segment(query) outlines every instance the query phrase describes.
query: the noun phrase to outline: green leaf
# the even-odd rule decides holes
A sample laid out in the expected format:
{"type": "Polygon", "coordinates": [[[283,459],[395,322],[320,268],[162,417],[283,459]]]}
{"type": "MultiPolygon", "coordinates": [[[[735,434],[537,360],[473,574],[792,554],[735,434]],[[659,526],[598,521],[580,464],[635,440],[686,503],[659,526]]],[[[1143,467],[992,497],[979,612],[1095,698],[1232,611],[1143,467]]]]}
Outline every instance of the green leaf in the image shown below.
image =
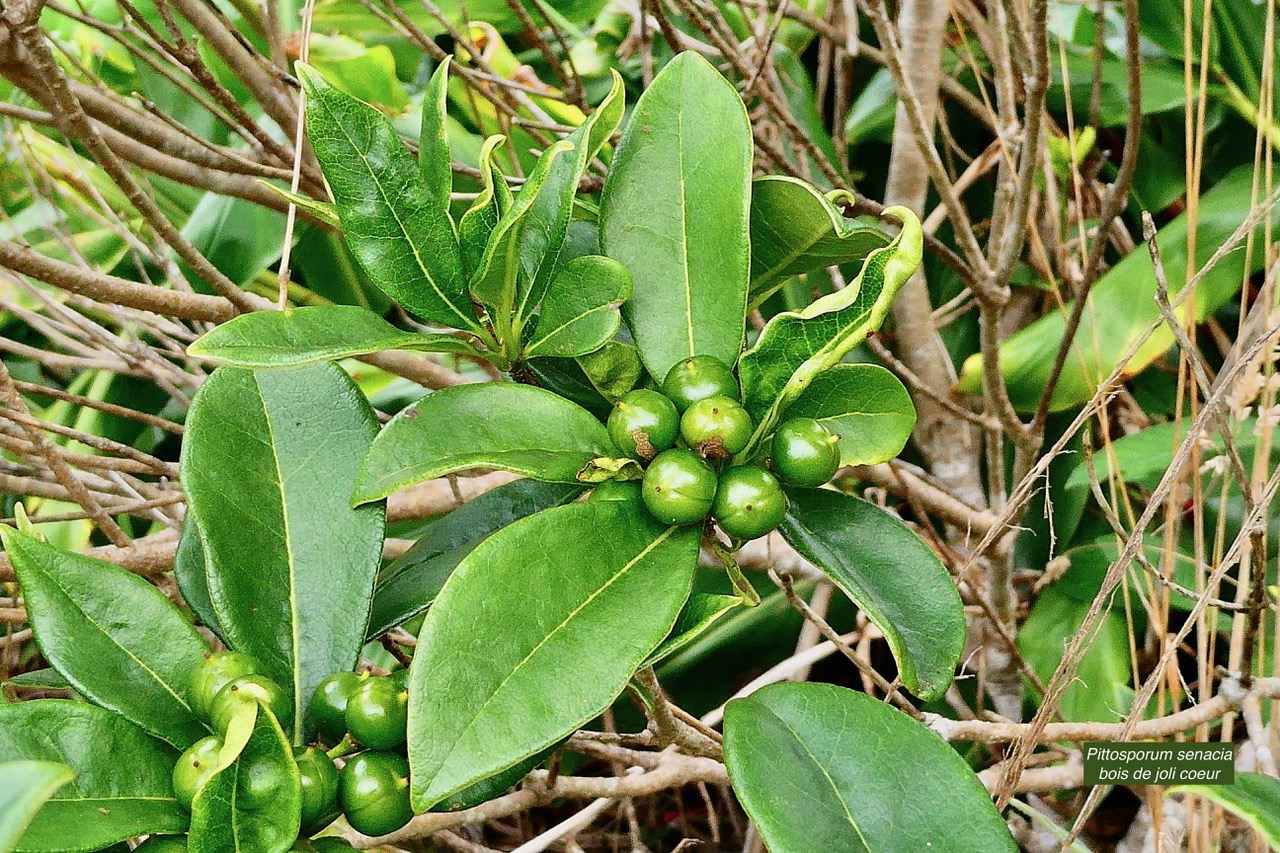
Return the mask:
{"type": "Polygon", "coordinates": [[[644,370],[634,345],[611,339],[601,348],[591,353],[575,358],[539,358],[528,361],[526,365],[534,374],[542,386],[582,406],[602,420],[606,419],[615,401],[636,386],[644,370]]]}
{"type": "Polygon", "coordinates": [[[949,573],[929,547],[900,520],[867,501],[830,490],[794,490],[789,492],[790,508],[781,530],[786,540],[831,579],[882,630],[893,653],[904,685],[915,695],[930,701],[942,695],[950,684],[963,651],[966,630],[963,605],[949,573]]]}
{"type": "Polygon", "coordinates": [[[308,62],[338,89],[353,97],[396,113],[402,112],[409,105],[409,97],[404,85],[397,79],[395,58],[390,48],[384,44],[368,45],[348,36],[311,33],[309,39],[308,62]]]}
{"type": "Polygon", "coordinates": [[[198,621],[217,635],[225,643],[225,638],[217,618],[209,592],[204,544],[193,512],[188,507],[174,560],[174,577],[183,599],[198,621]]]}
{"type": "Polygon", "coordinates": [[[289,741],[272,715],[251,703],[250,713],[254,720],[251,734],[233,762],[213,775],[198,792],[193,802],[188,846],[192,853],[284,853],[292,848],[300,829],[301,790],[298,772],[289,741]]]}
{"type": "Polygon", "coordinates": [[[536,754],[594,718],[622,692],[633,673],[669,633],[690,590],[699,547],[699,530],[662,527],[638,505],[616,502],[584,502],[548,510],[518,521],[480,544],[454,571],[424,622],[410,679],[409,751],[414,808],[422,812],[460,790],[536,754]]]}
{"type": "Polygon", "coordinates": [[[573,260],[559,267],[544,297],[535,332],[523,349],[524,357],[549,356],[572,357],[594,352],[615,336],[620,324],[619,308],[631,294],[632,279],[625,267],[610,258],[602,256],[584,256],[573,260]]]}
{"type": "Polygon", "coordinates": [[[448,196],[433,195],[422,179],[419,167],[386,117],[372,107],[327,84],[314,70],[298,63],[299,75],[307,91],[307,124],[311,142],[334,197],[348,245],[374,283],[408,309],[433,322],[483,334],[473,314],[462,271],[460,253],[448,214],[448,196]]]}
{"type": "Polygon", "coordinates": [[[902,451],[914,428],[916,413],[909,393],[895,375],[876,364],[839,364],[816,376],[809,386],[786,411],[787,417],[807,417],[816,419],[840,438],[841,465],[877,464],[894,458],[902,451]]]}
{"type": "Polygon", "coordinates": [[[259,184],[271,190],[286,200],[309,213],[322,222],[336,230],[341,228],[340,220],[335,207],[331,203],[319,201],[303,194],[293,192],[289,189],[263,179],[256,179],[259,184]]]}
{"type": "Polygon", "coordinates": [[[368,636],[371,640],[429,608],[456,566],[485,539],[519,519],[571,500],[581,493],[582,486],[563,483],[546,483],[533,480],[518,480],[486,492],[432,523],[422,537],[406,552],[379,573],[369,623],[368,636]]]}
{"type": "Polygon", "coordinates": [[[255,368],[291,367],[393,349],[400,349],[482,355],[480,351],[461,338],[447,334],[427,334],[401,331],[368,309],[357,306],[329,305],[296,308],[285,311],[259,311],[238,316],[210,331],[189,346],[189,354],[240,367],[255,368]]]}
{"type": "Polygon", "coordinates": [[[1252,772],[1235,773],[1235,785],[1182,785],[1169,787],[1169,793],[1190,793],[1207,799],[1223,807],[1248,824],[1274,849],[1280,850],[1280,780],[1252,772]]]}
{"type": "Polygon", "coordinates": [[[835,204],[841,201],[853,202],[853,194],[839,191],[824,195],[807,183],[790,177],[770,176],[755,180],[752,186],[750,218],[751,240],[751,305],[759,304],[789,277],[840,264],[862,263],[871,252],[889,245],[890,237],[873,224],[845,218],[835,204]]]}
{"type": "Polygon", "coordinates": [[[485,383],[456,386],[436,391],[398,414],[379,434],[364,461],[352,500],[359,503],[380,499],[402,487],[466,469],[485,467],[501,469],[552,482],[576,482],[576,473],[593,458],[615,453],[604,426],[583,408],[541,388],[510,383],[485,383]]]}
{"type": "MultiPolygon", "coordinates": [[[[1085,403],[1145,330],[1161,316],[1154,298],[1156,277],[1147,251],[1130,252],[1098,280],[1093,289],[1050,405],[1051,411],[1062,411],[1085,403]]],[[[1000,347],[1000,368],[1008,386],[1010,399],[1020,411],[1032,411],[1037,407],[1061,342],[1073,303],[1069,303],[1016,333],[1000,347]]],[[[1232,172],[1201,198],[1198,211],[1195,269],[1200,268],[1249,215],[1253,169],[1246,166],[1232,172]]],[[[1261,269],[1265,260],[1260,252],[1231,251],[1198,283],[1194,297],[1175,312],[1185,319],[1189,307],[1196,322],[1201,322],[1235,296],[1245,278],[1247,256],[1250,274],[1261,269]]],[[[1160,230],[1156,236],[1172,297],[1182,289],[1187,279],[1188,217],[1185,212],[1160,230]]],[[[1161,324],[1125,366],[1125,374],[1132,377],[1168,351],[1174,342],[1173,331],[1161,324]]],[[[956,389],[971,394],[982,392],[982,355],[975,354],[966,361],[956,389]]],[[[1254,237],[1260,242],[1267,223],[1265,218],[1254,237]]],[[[1280,221],[1274,208],[1271,213],[1271,228],[1280,221]]]]}
{"type": "Polygon", "coordinates": [[[879,699],[835,685],[815,684],[775,684],[729,704],[725,711],[724,740],[725,762],[734,791],[772,853],[812,853],[819,850],[847,853],[899,853],[906,850],[934,853],[970,853],[974,851],[1016,853],[1018,848],[980,781],[956,751],[930,730],[879,699]]]}
{"type": "MultiPolygon", "coordinates": [[[[286,224],[285,215],[255,202],[208,192],[199,198],[181,232],[209,261],[238,285],[247,283],[281,257],[286,224]]],[[[199,281],[199,277],[189,271],[190,280],[199,281]]]]}
{"type": "Polygon", "coordinates": [[[67,690],[72,689],[67,681],[51,667],[46,667],[17,674],[0,681],[0,686],[6,686],[13,685],[21,687],[41,688],[57,690],[67,690]]]}
{"type": "Polygon", "coordinates": [[[732,365],[737,359],[743,341],[749,274],[748,216],[752,161],[752,136],[744,105],[736,90],[704,58],[687,51],[668,63],[637,102],[613,158],[603,193],[600,212],[601,244],[606,254],[623,264],[634,276],[634,293],[623,312],[647,369],[660,381],[679,360],[697,354],[712,355],[732,365]]]}
{"type": "Polygon", "coordinates": [[[591,161],[617,129],[623,115],[625,97],[622,76],[615,70],[611,70],[613,81],[609,94],[578,128],[566,137],[573,146],[573,154],[556,159],[523,223],[519,248],[523,287],[515,307],[518,325],[528,318],[550,288],[555,288],[555,278],[563,274],[559,261],[569,225],[578,186],[591,161]]]}
{"type": "Polygon", "coordinates": [[[42,806],[56,791],[74,778],[75,774],[70,768],[60,763],[43,761],[14,761],[0,764],[0,853],[12,853],[42,806]]]}
{"type": "Polygon", "coordinates": [[[645,666],[653,666],[684,649],[695,641],[721,617],[733,610],[742,600],[739,596],[694,592],[682,609],[670,634],[645,662],[645,666]]]}
{"type": "Polygon", "coordinates": [[[510,208],[512,201],[511,191],[493,159],[495,150],[506,141],[504,136],[497,135],[487,138],[483,143],[478,161],[482,189],[458,223],[459,238],[463,267],[469,281],[482,264],[489,240],[503,214],[510,208]]]}
{"type": "Polygon", "coordinates": [[[117,714],[75,701],[48,699],[0,705],[0,761],[45,761],[67,765],[77,776],[58,790],[37,814],[16,849],[22,853],[76,853],[95,850],[144,833],[176,833],[186,831],[188,820],[173,794],[171,772],[179,757],[175,749],[149,736],[117,714]]]}
{"type": "MultiPolygon", "coordinates": [[[[347,502],[360,464],[378,428],[371,408],[351,379],[331,362],[307,367],[257,372],[221,367],[204,383],[191,406],[181,458],[182,480],[204,536],[209,591],[217,619],[235,649],[255,655],[301,709],[324,676],[353,667],[364,641],[366,622],[383,540],[384,512],[381,504],[352,509],[347,502]]],[[[300,743],[304,735],[305,715],[297,712],[292,737],[300,743]]]]}
{"type": "Polygon", "coordinates": [[[777,414],[798,397],[819,374],[837,364],[883,322],[894,296],[921,263],[923,234],[918,219],[903,207],[890,207],[884,213],[900,217],[904,226],[888,246],[871,252],[858,276],[842,290],[826,295],[798,312],[782,312],[770,319],[753,348],[744,353],[739,365],[746,406],[760,424],[759,435],[767,434],[777,414]]]}
{"type": "Polygon", "coordinates": [[[431,197],[448,199],[452,191],[453,184],[451,148],[446,130],[447,108],[447,87],[451,56],[446,56],[434,72],[423,95],[423,102],[418,157],[419,167],[427,192],[431,197]]]}
{"type": "Polygon", "coordinates": [[[35,636],[46,659],[77,691],[101,707],[116,712],[151,733],[179,747],[185,747],[207,734],[207,729],[196,717],[184,697],[191,673],[209,649],[177,607],[142,577],[104,561],[60,550],[44,542],[7,527],[0,527],[0,535],[19,581],[35,636]]]}

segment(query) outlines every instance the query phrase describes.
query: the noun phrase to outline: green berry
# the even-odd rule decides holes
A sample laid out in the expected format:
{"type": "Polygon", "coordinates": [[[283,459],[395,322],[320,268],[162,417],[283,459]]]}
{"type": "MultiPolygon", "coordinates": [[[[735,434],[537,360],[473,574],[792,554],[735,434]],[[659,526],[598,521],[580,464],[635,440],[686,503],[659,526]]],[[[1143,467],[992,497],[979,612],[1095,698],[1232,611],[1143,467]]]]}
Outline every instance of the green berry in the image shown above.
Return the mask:
{"type": "Polygon", "coordinates": [[[778,479],[765,468],[755,465],[741,465],[730,468],[721,475],[712,513],[714,518],[724,532],[738,539],[753,539],[766,534],[775,529],[783,520],[787,507],[787,502],[778,479]]]}
{"type": "Polygon", "coordinates": [[[384,835],[402,828],[413,816],[409,798],[409,767],[406,759],[394,753],[370,751],[358,754],[346,763],[340,774],[339,787],[339,801],[350,825],[361,833],[374,836],[384,835]]]}
{"type": "Polygon", "coordinates": [[[640,499],[641,484],[639,480],[620,481],[616,480],[607,480],[597,485],[590,494],[588,501],[618,502],[632,502],[640,499]]]}
{"type": "Polygon", "coordinates": [[[730,367],[715,357],[704,355],[697,355],[683,360],[671,368],[663,382],[663,392],[682,413],[695,402],[714,396],[726,396],[736,400],[740,398],[740,386],[730,367]]]}
{"type": "Polygon", "coordinates": [[[407,724],[407,691],[389,677],[370,677],[363,680],[348,703],[345,716],[348,730],[357,743],[370,749],[385,750],[393,749],[405,743],[407,724]]]}
{"type": "Polygon", "coordinates": [[[353,672],[340,672],[329,676],[322,680],[313,693],[309,705],[309,713],[311,720],[327,743],[335,745],[347,734],[345,714],[349,700],[361,683],[360,675],[353,672]]]}
{"type": "Polygon", "coordinates": [[[260,664],[253,656],[231,650],[207,654],[201,663],[193,670],[188,683],[188,700],[192,709],[198,717],[206,721],[210,719],[213,701],[220,690],[235,679],[260,673],[260,664]]]}
{"type": "Polygon", "coordinates": [[[798,417],[786,420],[777,428],[772,441],[772,459],[773,469],[781,480],[789,484],[802,487],[816,487],[828,483],[839,468],[841,456],[838,442],[840,438],[814,419],[798,417]]]}
{"type": "Polygon", "coordinates": [[[172,772],[172,782],[175,795],[180,805],[185,809],[190,810],[194,798],[200,789],[216,770],[219,756],[223,743],[219,737],[211,735],[197,741],[182,754],[172,772]]]}
{"type": "Polygon", "coordinates": [[[178,835],[151,835],[148,839],[134,849],[134,853],[188,853],[188,845],[186,836],[178,835]]]}
{"type": "Polygon", "coordinates": [[[338,769],[332,759],[321,749],[310,747],[295,749],[295,760],[298,768],[302,795],[301,824],[304,830],[319,830],[337,818],[338,769]]]}
{"type": "Polygon", "coordinates": [[[709,458],[725,458],[744,450],[750,441],[754,428],[749,414],[737,401],[726,396],[718,395],[698,400],[686,409],[680,421],[681,434],[687,444],[709,458]]]}
{"type": "Polygon", "coordinates": [[[711,507],[715,496],[717,480],[715,472],[697,453],[687,449],[671,449],[660,454],[650,463],[642,482],[642,498],[650,513],[663,522],[670,524],[688,524],[704,519],[711,507]]]}
{"type": "Polygon", "coordinates": [[[674,445],[679,430],[679,415],[674,404],[659,392],[638,388],[628,393],[614,405],[607,422],[608,432],[613,442],[624,455],[639,459],[649,459],[674,445]]]}
{"type": "Polygon", "coordinates": [[[216,696],[212,705],[211,722],[217,732],[225,733],[240,702],[254,700],[271,712],[282,728],[287,729],[292,721],[292,710],[290,698],[279,685],[265,676],[252,675],[236,679],[222,688],[216,696]]]}

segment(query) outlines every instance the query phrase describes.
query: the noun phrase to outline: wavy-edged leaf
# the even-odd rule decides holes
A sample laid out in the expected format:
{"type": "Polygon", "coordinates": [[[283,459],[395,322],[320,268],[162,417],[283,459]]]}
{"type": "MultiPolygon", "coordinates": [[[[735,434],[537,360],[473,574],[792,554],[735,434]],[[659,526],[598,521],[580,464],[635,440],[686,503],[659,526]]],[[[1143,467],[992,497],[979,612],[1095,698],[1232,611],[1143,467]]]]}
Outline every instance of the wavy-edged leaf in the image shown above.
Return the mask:
{"type": "Polygon", "coordinates": [[[622,692],[633,673],[666,637],[689,593],[699,548],[699,530],[662,527],[636,503],[584,502],[547,510],[514,523],[478,546],[456,569],[424,621],[409,684],[409,749],[414,807],[421,812],[462,789],[538,753],[598,715],[622,692]]]}
{"type": "Polygon", "coordinates": [[[75,774],[67,765],[54,762],[25,760],[0,763],[0,853],[11,853],[16,847],[44,803],[60,788],[74,778],[75,774]]]}
{"type": "Polygon", "coordinates": [[[812,853],[819,850],[846,853],[899,853],[918,850],[933,853],[1016,853],[1018,848],[980,781],[958,753],[934,733],[895,708],[871,696],[832,684],[773,684],[745,698],[731,701],[725,711],[724,740],[725,762],[734,791],[772,853],[812,853]]]}
{"type": "Polygon", "coordinates": [[[406,308],[435,323],[482,333],[470,305],[457,242],[448,213],[449,196],[433,195],[423,181],[419,167],[386,117],[374,108],[327,84],[315,71],[300,63],[297,71],[307,91],[307,122],[309,137],[331,189],[349,247],[373,282],[406,308]]]}
{"type": "Polygon", "coordinates": [[[746,408],[761,425],[762,434],[766,433],[776,414],[797,398],[820,373],[838,363],[884,321],[895,294],[919,266],[922,257],[923,235],[919,220],[907,208],[891,207],[884,212],[902,219],[902,229],[890,244],[869,254],[858,277],[841,290],[822,297],[799,312],[786,312],[773,316],[753,347],[742,355],[739,365],[746,408]]]}
{"type": "Polygon", "coordinates": [[[914,694],[929,701],[942,695],[951,683],[962,653],[966,632],[963,605],[949,573],[926,543],[901,521],[868,501],[831,490],[790,490],[790,507],[781,529],[785,539],[832,580],[882,631],[893,653],[904,685],[914,694]]]}
{"type": "Polygon", "coordinates": [[[188,354],[240,367],[261,369],[298,366],[392,349],[401,349],[483,356],[483,352],[461,338],[447,334],[426,334],[399,330],[370,310],[359,306],[327,305],[294,308],[286,311],[261,311],[240,315],[214,328],[189,346],[188,354]]]}
{"type": "Polygon", "coordinates": [[[236,717],[253,720],[251,733],[234,759],[206,781],[193,800],[188,846],[192,853],[284,853],[292,848],[300,829],[301,789],[298,771],[288,739],[272,715],[253,703],[245,708],[250,713],[236,717]]]}
{"type": "Polygon", "coordinates": [[[129,571],[98,559],[62,551],[40,540],[6,527],[0,527],[0,536],[21,585],[29,619],[44,657],[77,691],[96,704],[117,713],[147,731],[179,747],[186,747],[208,733],[186,701],[186,689],[192,672],[209,648],[176,606],[146,580],[129,571]]]}
{"type": "Polygon", "coordinates": [[[480,467],[496,468],[551,482],[576,482],[576,473],[591,459],[615,453],[605,427],[585,409],[544,389],[511,383],[485,383],[456,386],[436,391],[395,416],[379,434],[366,457],[352,498],[357,504],[380,499],[402,487],[463,470],[480,467]]]}
{"type": "Polygon", "coordinates": [[[495,135],[486,139],[482,145],[479,160],[481,191],[460,219],[458,228],[461,253],[464,270],[469,281],[475,274],[483,260],[490,237],[502,216],[512,205],[512,194],[497,164],[493,161],[494,151],[507,140],[505,136],[495,135]]]}
{"type": "Polygon", "coordinates": [[[562,274],[558,268],[561,250],[564,244],[578,187],[591,161],[616,130],[624,114],[624,87],[621,75],[615,70],[611,70],[613,80],[610,92],[580,126],[566,137],[574,146],[572,154],[559,158],[552,166],[523,224],[519,249],[523,284],[515,307],[518,325],[532,313],[550,287],[555,287],[554,278],[562,274]]]}
{"type": "Polygon", "coordinates": [[[679,360],[697,354],[711,355],[731,364],[737,360],[744,335],[750,260],[748,228],[752,155],[752,136],[745,108],[733,86],[703,58],[687,50],[668,63],[637,102],[613,158],[603,193],[600,212],[601,244],[605,253],[624,265],[634,275],[634,295],[623,311],[647,369],[660,381],[679,360]]]}
{"type": "Polygon", "coordinates": [[[1168,788],[1169,793],[1191,793],[1209,800],[1221,806],[1248,824],[1274,849],[1280,850],[1280,780],[1254,772],[1240,772],[1235,774],[1235,783],[1231,785],[1181,785],[1168,788]]]}
{"type": "Polygon", "coordinates": [[[523,349],[524,357],[552,356],[569,357],[585,355],[597,350],[614,337],[621,323],[620,308],[632,292],[632,278],[624,266],[606,256],[589,255],[571,260],[558,268],[544,296],[534,333],[523,349]]]}
{"type": "Polygon", "coordinates": [[[840,264],[863,262],[870,253],[889,244],[891,238],[873,223],[845,217],[836,206],[838,202],[854,200],[851,193],[837,191],[824,195],[806,182],[786,176],[767,176],[755,180],[752,185],[750,220],[751,246],[751,304],[758,305],[789,277],[840,264]]]}
{"type": "Polygon", "coordinates": [[[566,483],[549,483],[525,479],[497,487],[469,501],[431,524],[419,540],[406,552],[379,573],[367,634],[371,640],[429,608],[456,566],[486,538],[518,520],[538,512],[570,501],[582,492],[583,486],[566,483]]]}
{"type": "Polygon", "coordinates": [[[433,73],[424,92],[418,155],[419,167],[428,194],[434,198],[449,199],[453,185],[451,148],[447,132],[447,88],[449,72],[452,57],[447,55],[433,73]]]}
{"type": "MultiPolygon", "coordinates": [[[[296,708],[304,708],[318,682],[331,673],[353,668],[362,644],[385,529],[382,505],[353,508],[347,503],[361,462],[378,428],[367,401],[349,377],[332,362],[304,367],[256,372],[220,367],[198,391],[189,415],[181,462],[182,479],[204,538],[209,594],[219,623],[234,648],[257,656],[270,676],[286,689],[296,708]]],[[[299,743],[304,737],[305,714],[297,713],[292,736],[299,743]]]]}
{"type": "Polygon", "coordinates": [[[695,592],[690,597],[682,609],[670,634],[645,662],[645,666],[653,666],[684,649],[695,641],[718,620],[741,603],[742,599],[738,596],[695,592]]]}
{"type": "Polygon", "coordinates": [[[77,775],[60,788],[36,815],[16,849],[22,853],[74,853],[94,851],[144,833],[174,833],[186,831],[188,819],[173,794],[171,775],[179,752],[150,736],[117,714],[87,704],[65,700],[47,699],[0,705],[0,761],[45,761],[66,765],[77,775]]]}
{"type": "Polygon", "coordinates": [[[808,387],[787,409],[787,417],[809,417],[817,420],[833,433],[840,436],[841,465],[876,464],[897,457],[910,437],[916,420],[916,413],[909,393],[896,376],[878,365],[862,364],[839,364],[817,375],[808,387]]]}

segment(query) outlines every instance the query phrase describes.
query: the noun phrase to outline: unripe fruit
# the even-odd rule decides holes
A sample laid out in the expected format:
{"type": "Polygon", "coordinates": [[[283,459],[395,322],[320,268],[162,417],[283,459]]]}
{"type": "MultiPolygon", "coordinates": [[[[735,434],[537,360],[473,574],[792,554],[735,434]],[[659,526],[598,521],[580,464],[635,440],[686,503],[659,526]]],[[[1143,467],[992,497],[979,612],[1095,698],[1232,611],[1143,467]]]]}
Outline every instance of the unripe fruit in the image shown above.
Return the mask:
{"type": "Polygon", "coordinates": [[[620,481],[616,480],[607,480],[597,485],[589,495],[588,500],[598,502],[630,502],[640,500],[641,484],[639,480],[620,481]]]}
{"type": "Polygon", "coordinates": [[[704,355],[697,355],[683,360],[671,368],[663,382],[663,392],[682,413],[695,402],[713,396],[726,396],[736,400],[740,398],[740,386],[730,367],[715,357],[704,355]]]}
{"type": "Polygon", "coordinates": [[[745,449],[750,441],[754,428],[748,412],[735,400],[723,395],[717,395],[700,400],[690,405],[681,418],[681,434],[687,444],[705,456],[716,459],[729,457],[745,449]]]}
{"type": "Polygon", "coordinates": [[[409,768],[407,760],[396,754],[384,752],[365,752],[357,755],[347,762],[340,773],[339,798],[344,813],[351,826],[361,833],[376,836],[387,834],[403,827],[414,817],[409,798],[409,768]]]}
{"type": "Polygon", "coordinates": [[[389,677],[369,677],[363,681],[349,700],[346,710],[347,729],[358,744],[371,749],[384,750],[393,749],[406,742],[407,718],[407,691],[389,677]]]}
{"type": "Polygon", "coordinates": [[[607,425],[609,434],[616,447],[626,456],[647,460],[674,445],[679,427],[679,414],[671,401],[654,390],[638,389],[628,393],[615,404],[608,418],[607,425]]]}
{"type": "Polygon", "coordinates": [[[172,782],[175,795],[180,805],[186,810],[190,810],[194,797],[207,780],[214,774],[223,742],[219,737],[211,735],[197,741],[182,754],[172,772],[172,782]]]}
{"type": "Polygon", "coordinates": [[[332,822],[338,815],[337,799],[338,787],[338,770],[332,759],[322,750],[313,747],[295,749],[295,760],[298,768],[302,794],[301,825],[304,830],[317,831],[332,822]]]}
{"type": "Polygon", "coordinates": [[[722,530],[731,536],[741,539],[754,539],[775,529],[783,520],[788,505],[778,479],[765,468],[755,465],[742,465],[730,468],[721,475],[712,513],[722,530]]]}
{"type": "Polygon", "coordinates": [[[773,469],[780,479],[789,484],[802,487],[817,487],[829,482],[840,466],[839,436],[832,433],[815,419],[798,417],[786,420],[777,428],[772,441],[772,457],[773,469]]]}
{"type": "Polygon", "coordinates": [[[309,703],[309,715],[320,734],[328,743],[335,745],[347,734],[345,713],[349,700],[361,683],[360,675],[353,672],[340,672],[329,676],[322,680],[314,692],[309,703]]]}
{"type": "Polygon", "coordinates": [[[243,653],[231,651],[224,651],[206,655],[202,662],[193,670],[188,685],[188,702],[197,716],[206,721],[210,719],[213,701],[220,690],[235,679],[260,673],[260,665],[254,657],[243,653]]]}
{"type": "Polygon", "coordinates": [[[670,524],[689,524],[703,519],[711,508],[716,491],[717,479],[714,471],[697,453],[687,449],[671,449],[659,455],[651,462],[642,482],[642,498],[650,513],[661,521],[670,524]]]}
{"type": "Polygon", "coordinates": [[[283,729],[287,729],[292,721],[292,709],[289,697],[279,685],[265,676],[253,675],[234,680],[221,689],[213,701],[211,713],[211,722],[216,731],[225,733],[239,704],[244,701],[255,700],[271,712],[283,729]]]}

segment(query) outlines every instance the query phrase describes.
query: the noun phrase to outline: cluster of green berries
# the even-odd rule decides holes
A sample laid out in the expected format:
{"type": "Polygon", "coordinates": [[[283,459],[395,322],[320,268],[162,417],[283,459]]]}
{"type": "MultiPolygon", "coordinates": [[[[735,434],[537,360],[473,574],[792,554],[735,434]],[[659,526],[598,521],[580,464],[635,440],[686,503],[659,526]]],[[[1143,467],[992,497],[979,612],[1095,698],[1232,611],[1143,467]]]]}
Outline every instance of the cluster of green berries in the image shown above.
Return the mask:
{"type": "MultiPolygon", "coordinates": [[[[325,742],[335,747],[334,754],[360,749],[359,754],[348,754],[342,769],[320,745],[294,748],[294,757],[301,785],[300,823],[304,836],[318,833],[344,813],[352,827],[368,835],[382,835],[403,827],[414,816],[409,802],[408,763],[403,751],[407,729],[407,694],[404,669],[389,677],[344,672],[329,676],[317,688],[308,706],[310,717],[325,742]]],[[[227,731],[239,702],[256,701],[287,730],[293,719],[291,699],[279,685],[261,673],[260,664],[253,656],[228,650],[209,654],[192,673],[187,699],[194,712],[215,732],[185,750],[173,771],[173,787],[178,802],[189,811],[198,792],[217,771],[227,731]]],[[[277,809],[273,793],[288,770],[261,759],[260,765],[241,769],[241,806],[248,808],[277,809]]],[[[352,848],[340,839],[301,840],[294,850],[324,853],[352,848]]],[[[185,841],[174,837],[156,837],[145,850],[161,853],[186,849],[185,841]]]]}
{"type": "MultiPolygon", "coordinates": [[[[730,367],[714,357],[699,355],[683,360],[671,369],[659,390],[635,389],[617,401],[607,421],[609,435],[619,451],[647,466],[639,488],[641,500],[653,516],[666,523],[680,525],[698,522],[710,515],[727,535],[744,540],[762,536],[779,526],[788,508],[781,484],[805,487],[823,486],[837,471],[840,463],[839,438],[813,418],[789,418],[776,429],[768,446],[767,463],[725,464],[749,446],[757,426],[740,402],[740,386],[730,367]]],[[[597,487],[591,499],[630,499],[636,487],[631,483],[613,481],[597,487]]]]}

